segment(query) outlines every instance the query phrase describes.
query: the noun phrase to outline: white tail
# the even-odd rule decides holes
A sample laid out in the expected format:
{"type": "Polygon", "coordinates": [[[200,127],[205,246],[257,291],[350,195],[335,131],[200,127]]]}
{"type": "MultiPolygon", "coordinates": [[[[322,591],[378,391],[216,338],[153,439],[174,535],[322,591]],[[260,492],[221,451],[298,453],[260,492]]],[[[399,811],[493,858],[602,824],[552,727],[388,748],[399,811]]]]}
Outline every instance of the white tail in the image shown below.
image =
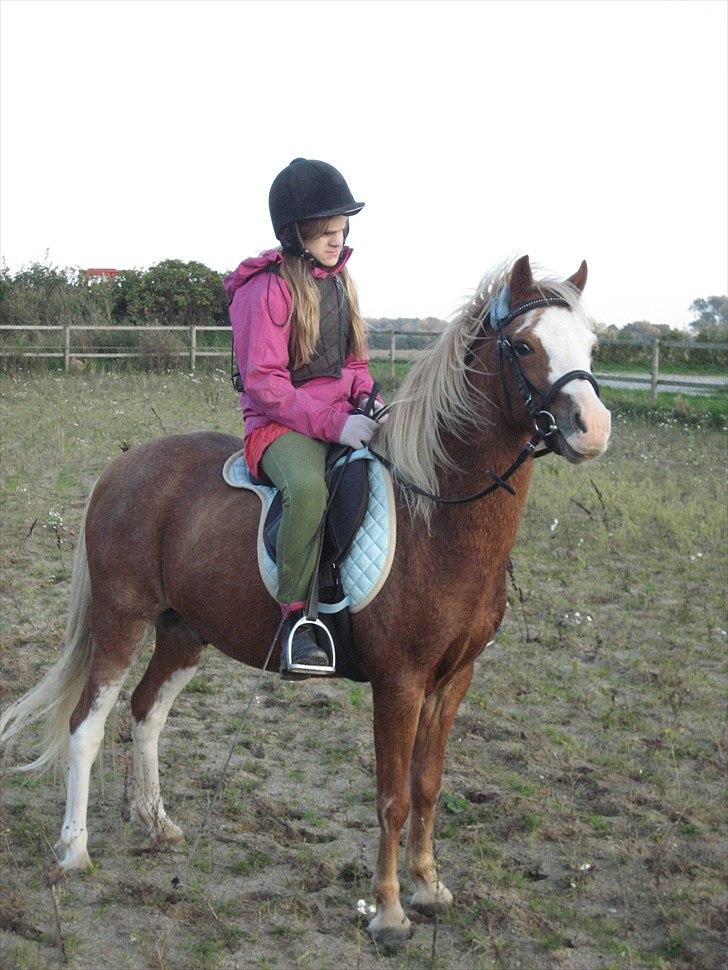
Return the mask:
{"type": "Polygon", "coordinates": [[[69,612],[65,638],[65,648],[61,657],[36,686],[9,707],[0,718],[0,744],[9,750],[17,735],[27,727],[37,722],[44,722],[45,729],[40,755],[29,764],[12,768],[16,771],[41,772],[67,759],[69,735],[69,719],[83,691],[90,660],[92,645],[88,620],[91,601],[90,581],[85,542],[85,510],[73,560],[69,612]]]}

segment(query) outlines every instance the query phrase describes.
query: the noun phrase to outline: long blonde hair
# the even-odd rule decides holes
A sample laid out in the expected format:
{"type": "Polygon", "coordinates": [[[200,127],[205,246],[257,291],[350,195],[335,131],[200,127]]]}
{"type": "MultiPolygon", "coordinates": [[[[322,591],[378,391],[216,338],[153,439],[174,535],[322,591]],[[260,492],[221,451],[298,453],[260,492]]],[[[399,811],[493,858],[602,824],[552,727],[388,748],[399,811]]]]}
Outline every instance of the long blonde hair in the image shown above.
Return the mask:
{"type": "MultiPolygon", "coordinates": [[[[318,339],[320,330],[319,293],[309,263],[298,256],[285,254],[280,272],[291,290],[292,304],[290,316],[291,334],[289,341],[289,352],[291,364],[294,369],[308,363],[318,339]]],[[[345,267],[340,273],[348,301],[351,324],[350,351],[358,360],[366,356],[365,326],[360,312],[356,287],[345,267]]],[[[328,218],[307,220],[299,224],[299,230],[305,239],[316,238],[325,232],[329,222],[328,218]]]]}

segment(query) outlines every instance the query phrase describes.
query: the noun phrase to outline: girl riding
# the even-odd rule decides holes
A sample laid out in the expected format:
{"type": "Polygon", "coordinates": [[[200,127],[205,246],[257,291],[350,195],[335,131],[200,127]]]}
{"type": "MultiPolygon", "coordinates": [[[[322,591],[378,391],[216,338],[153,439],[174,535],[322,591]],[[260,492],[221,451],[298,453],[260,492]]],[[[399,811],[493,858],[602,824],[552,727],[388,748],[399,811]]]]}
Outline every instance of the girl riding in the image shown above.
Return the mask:
{"type": "Polygon", "coordinates": [[[270,479],[283,494],[283,514],[276,545],[279,582],[277,597],[285,619],[281,643],[286,644],[292,630],[291,659],[296,666],[328,666],[329,658],[317,643],[311,626],[300,625],[317,558],[314,538],[326,505],[325,460],[330,443],[359,448],[370,440],[378,423],[355,410],[374,385],[368,368],[364,328],[354,285],[346,268],[352,250],[345,246],[350,217],[362,210],[364,203],[355,201],[343,176],[332,166],[322,161],[297,158],[278,174],[270,190],[269,205],[274,231],[281,245],[242,262],[224,281],[233,331],[233,345],[242,383],[241,402],[245,427],[245,457],[252,476],[270,479]]]}

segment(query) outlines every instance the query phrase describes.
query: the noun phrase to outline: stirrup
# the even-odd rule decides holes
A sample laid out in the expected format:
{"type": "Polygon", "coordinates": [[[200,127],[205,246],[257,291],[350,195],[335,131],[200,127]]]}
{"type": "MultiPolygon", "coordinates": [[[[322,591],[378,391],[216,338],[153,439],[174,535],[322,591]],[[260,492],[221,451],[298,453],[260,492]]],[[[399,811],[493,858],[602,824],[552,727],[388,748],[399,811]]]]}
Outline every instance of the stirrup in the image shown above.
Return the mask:
{"type": "Polygon", "coordinates": [[[336,673],[336,658],[334,642],[330,632],[324,623],[318,619],[309,619],[305,614],[292,626],[285,645],[286,672],[331,675],[336,673]],[[330,657],[329,665],[318,665],[294,663],[292,659],[292,643],[294,634],[297,629],[305,625],[314,626],[324,631],[326,643],[322,648],[330,657]]]}

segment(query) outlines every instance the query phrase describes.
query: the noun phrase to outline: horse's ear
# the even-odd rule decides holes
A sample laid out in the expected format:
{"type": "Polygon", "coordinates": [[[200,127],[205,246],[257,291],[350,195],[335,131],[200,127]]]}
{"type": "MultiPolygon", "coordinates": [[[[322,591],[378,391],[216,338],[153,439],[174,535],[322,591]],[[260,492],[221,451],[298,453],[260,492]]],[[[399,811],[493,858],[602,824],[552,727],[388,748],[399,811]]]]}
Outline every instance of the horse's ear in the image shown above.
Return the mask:
{"type": "Polygon", "coordinates": [[[528,255],[524,255],[515,262],[512,268],[510,276],[510,286],[512,297],[512,302],[514,305],[522,301],[529,293],[533,286],[533,278],[528,255]]]}
{"type": "Polygon", "coordinates": [[[579,268],[576,273],[566,281],[576,288],[579,292],[583,292],[587,278],[587,264],[585,260],[582,260],[579,268]]]}

